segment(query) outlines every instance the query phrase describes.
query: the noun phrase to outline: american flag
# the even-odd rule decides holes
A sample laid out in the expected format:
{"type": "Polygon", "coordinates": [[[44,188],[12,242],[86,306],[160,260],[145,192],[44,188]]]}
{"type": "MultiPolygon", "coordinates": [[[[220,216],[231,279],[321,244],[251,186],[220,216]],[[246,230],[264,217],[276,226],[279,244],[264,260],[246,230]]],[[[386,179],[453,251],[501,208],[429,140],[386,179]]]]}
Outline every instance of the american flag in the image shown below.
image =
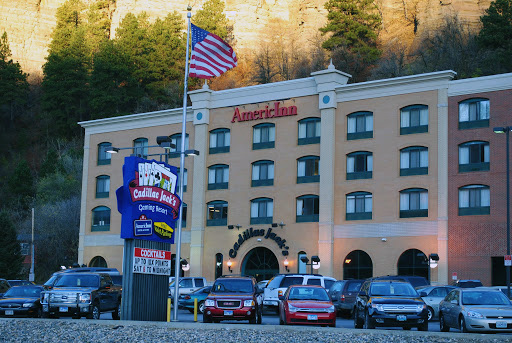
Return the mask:
{"type": "Polygon", "coordinates": [[[205,79],[209,79],[215,76],[219,76],[237,65],[237,59],[235,53],[231,47],[218,36],[191,24],[192,40],[192,52],[189,76],[205,79]]]}

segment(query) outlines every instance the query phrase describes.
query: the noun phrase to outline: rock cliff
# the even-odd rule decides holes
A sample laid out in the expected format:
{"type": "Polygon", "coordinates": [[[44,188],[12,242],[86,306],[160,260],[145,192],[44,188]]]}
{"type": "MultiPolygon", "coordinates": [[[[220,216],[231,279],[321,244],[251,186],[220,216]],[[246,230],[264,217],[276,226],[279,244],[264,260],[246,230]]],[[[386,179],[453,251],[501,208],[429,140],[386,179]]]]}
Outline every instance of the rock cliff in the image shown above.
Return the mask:
{"type": "MultiPolygon", "coordinates": [[[[318,38],[318,28],[325,24],[327,12],[324,7],[325,0],[226,0],[225,14],[233,23],[236,40],[235,49],[242,58],[243,50],[253,48],[265,37],[269,36],[268,27],[279,19],[286,25],[286,29],[295,32],[304,40],[303,45],[318,38]]],[[[52,31],[56,24],[55,19],[56,10],[66,0],[0,0],[0,33],[7,32],[13,59],[21,64],[25,72],[30,73],[32,81],[40,78],[41,68],[45,61],[52,31]]],[[[488,7],[492,0],[376,0],[383,19],[383,28],[379,37],[382,42],[399,41],[409,44],[428,27],[436,26],[445,16],[456,13],[460,18],[469,22],[474,27],[478,26],[480,17],[488,7]]],[[[186,8],[189,3],[193,8],[193,13],[200,8],[204,0],[116,0],[112,12],[112,37],[124,16],[130,12],[137,14],[143,11],[147,12],[151,18],[163,17],[173,10],[180,12],[186,19],[186,8]]],[[[92,2],[96,0],[84,0],[84,2],[92,2]]]]}

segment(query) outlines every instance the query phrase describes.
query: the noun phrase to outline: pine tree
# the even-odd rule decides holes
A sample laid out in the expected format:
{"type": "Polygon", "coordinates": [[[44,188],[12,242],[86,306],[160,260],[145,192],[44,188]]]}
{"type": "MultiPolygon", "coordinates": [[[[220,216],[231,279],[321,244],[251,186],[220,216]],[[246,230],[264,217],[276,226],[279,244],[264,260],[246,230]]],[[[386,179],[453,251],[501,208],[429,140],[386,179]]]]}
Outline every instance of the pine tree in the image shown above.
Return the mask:
{"type": "Polygon", "coordinates": [[[3,232],[0,236],[0,247],[2,247],[2,252],[0,255],[0,275],[7,279],[16,279],[20,278],[21,274],[23,258],[20,248],[20,243],[17,238],[17,234],[13,223],[8,212],[4,210],[0,212],[0,232],[3,232]]]}
{"type": "Polygon", "coordinates": [[[224,13],[225,5],[224,1],[218,0],[208,0],[203,3],[202,8],[196,12],[192,19],[192,23],[209,32],[217,35],[228,43],[232,44],[233,38],[232,34],[233,28],[229,24],[227,17],[224,13]]]}

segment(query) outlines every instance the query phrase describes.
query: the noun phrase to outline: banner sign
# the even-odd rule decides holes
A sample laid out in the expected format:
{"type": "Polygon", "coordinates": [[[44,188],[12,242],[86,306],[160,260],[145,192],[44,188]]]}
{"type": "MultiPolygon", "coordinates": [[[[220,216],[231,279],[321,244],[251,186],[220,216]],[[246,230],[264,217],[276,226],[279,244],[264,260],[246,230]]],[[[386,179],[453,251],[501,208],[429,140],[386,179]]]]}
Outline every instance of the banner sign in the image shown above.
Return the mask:
{"type": "Polygon", "coordinates": [[[139,239],[169,243],[174,243],[174,234],[175,224],[178,219],[181,200],[176,194],[178,176],[176,167],[164,163],[133,156],[125,157],[125,162],[123,166],[123,186],[116,190],[118,210],[122,215],[121,230],[121,239],[139,239]]]}
{"type": "Polygon", "coordinates": [[[150,249],[135,247],[133,261],[133,273],[145,274],[162,275],[170,275],[171,271],[171,252],[169,251],[150,249]]]}

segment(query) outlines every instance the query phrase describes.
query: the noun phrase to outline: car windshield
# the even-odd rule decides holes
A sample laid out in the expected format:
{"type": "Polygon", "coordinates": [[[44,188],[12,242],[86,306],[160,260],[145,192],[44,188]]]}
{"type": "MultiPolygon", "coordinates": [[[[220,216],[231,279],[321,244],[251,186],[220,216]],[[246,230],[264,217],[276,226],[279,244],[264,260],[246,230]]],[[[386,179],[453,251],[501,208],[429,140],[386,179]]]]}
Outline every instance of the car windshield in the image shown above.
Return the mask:
{"type": "Polygon", "coordinates": [[[304,300],[325,301],[329,301],[329,297],[325,289],[321,288],[298,287],[291,288],[289,293],[288,300],[304,300]]]}
{"type": "Polygon", "coordinates": [[[253,287],[252,283],[250,279],[218,279],[215,283],[212,288],[212,292],[219,293],[253,293],[253,287]]]}
{"type": "Polygon", "coordinates": [[[82,275],[78,273],[73,275],[64,275],[57,280],[55,284],[55,287],[99,287],[99,276],[95,275],[82,275]]]}
{"type": "Polygon", "coordinates": [[[38,298],[40,295],[42,289],[38,287],[37,288],[31,287],[11,287],[4,295],[5,298],[15,298],[22,297],[20,298],[31,297],[38,298]]]}
{"type": "Polygon", "coordinates": [[[23,280],[10,280],[8,281],[11,286],[32,286],[35,285],[31,283],[31,282],[23,280]]]}
{"type": "Polygon", "coordinates": [[[490,291],[473,291],[469,292],[462,292],[462,304],[467,305],[511,305],[510,301],[509,301],[505,295],[500,292],[490,291]]]}
{"type": "Polygon", "coordinates": [[[58,275],[52,275],[48,281],[44,283],[45,286],[49,286],[53,285],[54,282],[58,275]]]}
{"type": "Polygon", "coordinates": [[[371,287],[370,292],[372,296],[418,296],[417,293],[411,284],[403,282],[375,282],[377,283],[372,283],[371,287]]]}
{"type": "Polygon", "coordinates": [[[347,292],[358,292],[360,290],[362,283],[363,282],[352,282],[354,283],[349,283],[347,287],[347,292]]]}

